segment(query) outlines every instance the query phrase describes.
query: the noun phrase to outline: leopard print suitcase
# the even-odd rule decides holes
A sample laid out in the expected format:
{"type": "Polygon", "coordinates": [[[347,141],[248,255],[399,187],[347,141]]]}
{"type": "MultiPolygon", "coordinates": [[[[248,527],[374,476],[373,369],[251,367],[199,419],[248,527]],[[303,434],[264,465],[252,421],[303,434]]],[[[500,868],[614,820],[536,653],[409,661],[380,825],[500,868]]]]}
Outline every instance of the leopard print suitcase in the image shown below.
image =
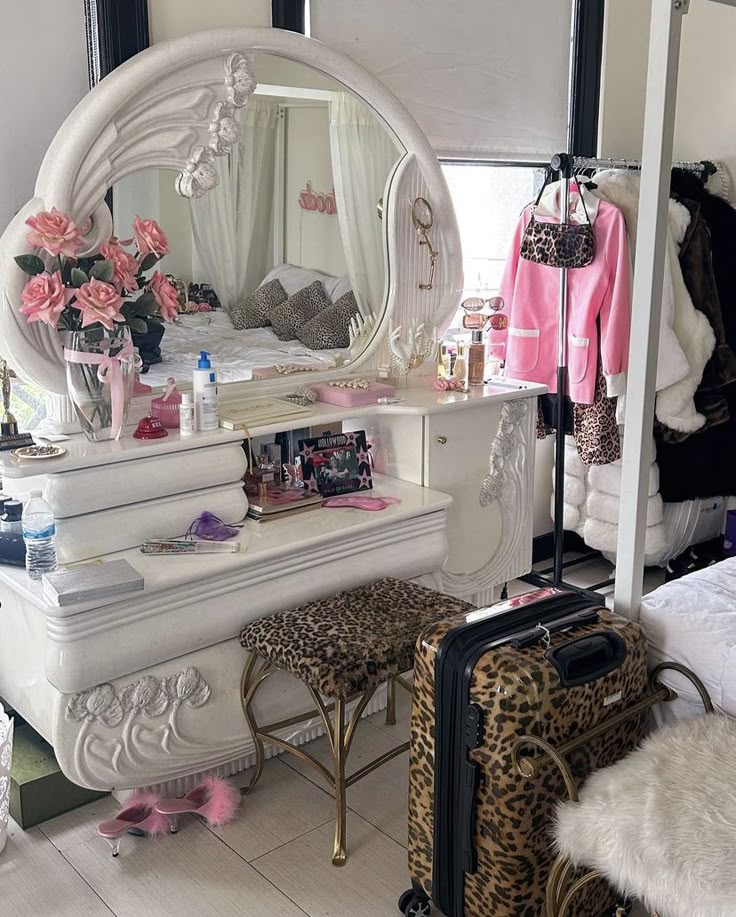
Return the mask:
{"type": "MultiPolygon", "coordinates": [[[[474,861],[453,890],[454,904],[443,903],[438,888],[437,842],[447,831],[446,816],[436,812],[440,760],[436,740],[441,733],[438,710],[443,709],[436,689],[437,653],[450,636],[471,625],[477,628],[481,611],[441,621],[422,634],[416,649],[411,737],[409,820],[409,866],[414,890],[403,895],[399,907],[410,917],[429,914],[429,898],[449,917],[545,917],[545,888],[553,856],[549,839],[556,803],[567,798],[563,778],[556,766],[545,757],[534,780],[521,777],[511,759],[514,740],[528,733],[557,746],[601,723],[648,694],[646,641],[639,627],[587,602],[588,614],[597,612],[599,620],[554,633],[523,649],[507,643],[484,649],[475,663],[469,685],[469,703],[479,713],[478,746],[467,751],[469,766],[475,765],[479,776],[468,826],[474,861]],[[625,651],[623,662],[603,676],[567,688],[548,654],[561,651],[572,657],[586,636],[612,634],[625,651]]],[[[570,754],[566,759],[578,785],[594,770],[611,764],[636,747],[647,731],[647,714],[641,714],[570,754]]],[[[503,614],[509,619],[508,634],[519,629],[513,621],[539,613],[537,620],[550,624],[550,603],[565,602],[574,609],[587,601],[558,589],[547,589],[511,600],[485,613],[497,632],[503,614]]],[[[572,912],[576,917],[595,917],[615,913],[619,898],[601,882],[581,894],[572,912]]],[[[462,839],[450,835],[446,842],[457,847],[462,839]]]]}

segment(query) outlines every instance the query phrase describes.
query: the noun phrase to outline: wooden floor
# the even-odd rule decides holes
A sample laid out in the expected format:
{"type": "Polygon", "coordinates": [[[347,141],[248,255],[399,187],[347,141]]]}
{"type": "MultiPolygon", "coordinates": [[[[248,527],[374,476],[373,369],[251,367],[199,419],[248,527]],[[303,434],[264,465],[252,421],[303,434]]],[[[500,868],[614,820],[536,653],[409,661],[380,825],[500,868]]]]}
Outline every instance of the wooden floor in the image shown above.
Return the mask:
{"type": "MultiPolygon", "coordinates": [[[[183,820],[179,834],[153,839],[126,836],[119,858],[112,859],[108,845],[95,835],[96,824],[117,811],[115,800],[105,799],[24,832],[12,823],[8,846],[0,858],[0,915],[6,917],[232,917],[397,917],[396,899],[409,886],[407,866],[407,757],[405,753],[348,790],[348,863],[342,868],[332,867],[333,799],[318,777],[287,757],[269,760],[255,793],[245,799],[234,823],[214,831],[192,818],[183,820]]],[[[408,736],[409,697],[398,691],[398,725],[387,728],[380,713],[362,722],[357,732],[350,759],[351,770],[408,736]]],[[[576,579],[598,581],[601,570],[577,570],[576,579]]],[[[326,758],[328,751],[325,738],[311,744],[310,750],[326,758]]],[[[512,593],[528,588],[516,583],[512,593]]]]}

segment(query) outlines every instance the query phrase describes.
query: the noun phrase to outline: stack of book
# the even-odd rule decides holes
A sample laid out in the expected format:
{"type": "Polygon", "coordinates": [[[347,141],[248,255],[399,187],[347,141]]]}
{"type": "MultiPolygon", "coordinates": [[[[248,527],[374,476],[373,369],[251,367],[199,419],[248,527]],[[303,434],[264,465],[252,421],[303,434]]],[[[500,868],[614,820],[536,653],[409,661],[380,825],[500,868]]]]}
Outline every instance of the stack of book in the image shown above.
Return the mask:
{"type": "Polygon", "coordinates": [[[246,487],[249,501],[248,517],[259,522],[263,522],[296,514],[319,508],[322,502],[322,496],[318,493],[311,493],[300,487],[288,487],[278,484],[266,484],[265,491],[246,487]]]}

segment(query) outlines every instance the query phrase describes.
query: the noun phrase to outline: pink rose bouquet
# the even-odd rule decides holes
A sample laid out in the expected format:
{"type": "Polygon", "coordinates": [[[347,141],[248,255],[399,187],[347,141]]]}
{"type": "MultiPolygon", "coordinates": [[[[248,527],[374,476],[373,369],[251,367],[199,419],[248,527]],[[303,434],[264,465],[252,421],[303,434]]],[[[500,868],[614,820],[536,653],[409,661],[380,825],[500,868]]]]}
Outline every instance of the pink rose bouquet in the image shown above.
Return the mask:
{"type": "Polygon", "coordinates": [[[161,272],[155,271],[150,281],[150,289],[158,306],[159,314],[166,320],[172,320],[179,314],[179,304],[177,292],[175,288],[161,272]]]}
{"type": "Polygon", "coordinates": [[[84,245],[83,235],[70,217],[55,209],[28,218],[28,244],[39,253],[16,256],[15,262],[29,277],[21,294],[22,304],[20,310],[30,322],[42,322],[56,329],[71,331],[102,326],[112,331],[118,324],[127,324],[133,332],[146,333],[150,322],[171,321],[179,314],[177,291],[158,269],[148,280],[146,275],[169,251],[168,239],[156,221],[135,218],[133,239],[121,241],[113,235],[100,246],[98,254],[78,256],[84,245]]]}

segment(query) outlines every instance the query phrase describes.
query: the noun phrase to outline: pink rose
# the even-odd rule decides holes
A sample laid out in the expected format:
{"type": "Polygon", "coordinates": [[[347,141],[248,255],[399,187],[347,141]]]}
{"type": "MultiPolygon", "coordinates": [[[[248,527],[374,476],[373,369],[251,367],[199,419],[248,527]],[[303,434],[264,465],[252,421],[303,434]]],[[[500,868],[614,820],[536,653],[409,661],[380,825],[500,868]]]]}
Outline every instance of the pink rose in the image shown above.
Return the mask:
{"type": "Polygon", "coordinates": [[[32,230],[27,237],[29,245],[42,248],[52,255],[56,256],[62,254],[72,258],[83,243],[79,231],[74,222],[66,215],[52,207],[51,212],[42,212],[33,217],[27,218],[26,223],[32,230]]]}
{"type": "Polygon", "coordinates": [[[76,292],[77,301],[73,305],[82,312],[82,329],[98,322],[109,330],[114,329],[113,320],[124,321],[124,317],[119,311],[123,303],[123,299],[112,285],[96,279],[92,279],[87,283],[83,284],[76,292]]]}
{"type": "Polygon", "coordinates": [[[59,317],[69,302],[74,296],[76,291],[64,287],[60,271],[56,271],[52,274],[47,272],[40,273],[30,278],[26,283],[21,295],[23,305],[19,310],[26,316],[28,322],[42,321],[55,329],[58,325],[59,317]]]}
{"type": "Polygon", "coordinates": [[[176,290],[161,272],[155,271],[149,283],[149,289],[151,290],[158,305],[160,314],[163,319],[167,321],[173,320],[179,313],[179,304],[176,290]]]}
{"type": "Polygon", "coordinates": [[[138,249],[141,255],[145,255],[152,252],[159,256],[163,256],[169,253],[168,241],[164,232],[155,220],[142,220],[136,215],[134,222],[134,234],[138,249]]]}
{"type": "Polygon", "coordinates": [[[197,311],[200,313],[204,313],[212,311],[212,308],[210,304],[206,302],[198,304],[197,311]]]}
{"type": "Polygon", "coordinates": [[[139,288],[135,278],[138,268],[137,260],[122,248],[115,238],[104,244],[100,248],[100,253],[104,259],[112,261],[114,268],[114,276],[112,282],[119,293],[124,290],[131,292],[139,288]]]}

